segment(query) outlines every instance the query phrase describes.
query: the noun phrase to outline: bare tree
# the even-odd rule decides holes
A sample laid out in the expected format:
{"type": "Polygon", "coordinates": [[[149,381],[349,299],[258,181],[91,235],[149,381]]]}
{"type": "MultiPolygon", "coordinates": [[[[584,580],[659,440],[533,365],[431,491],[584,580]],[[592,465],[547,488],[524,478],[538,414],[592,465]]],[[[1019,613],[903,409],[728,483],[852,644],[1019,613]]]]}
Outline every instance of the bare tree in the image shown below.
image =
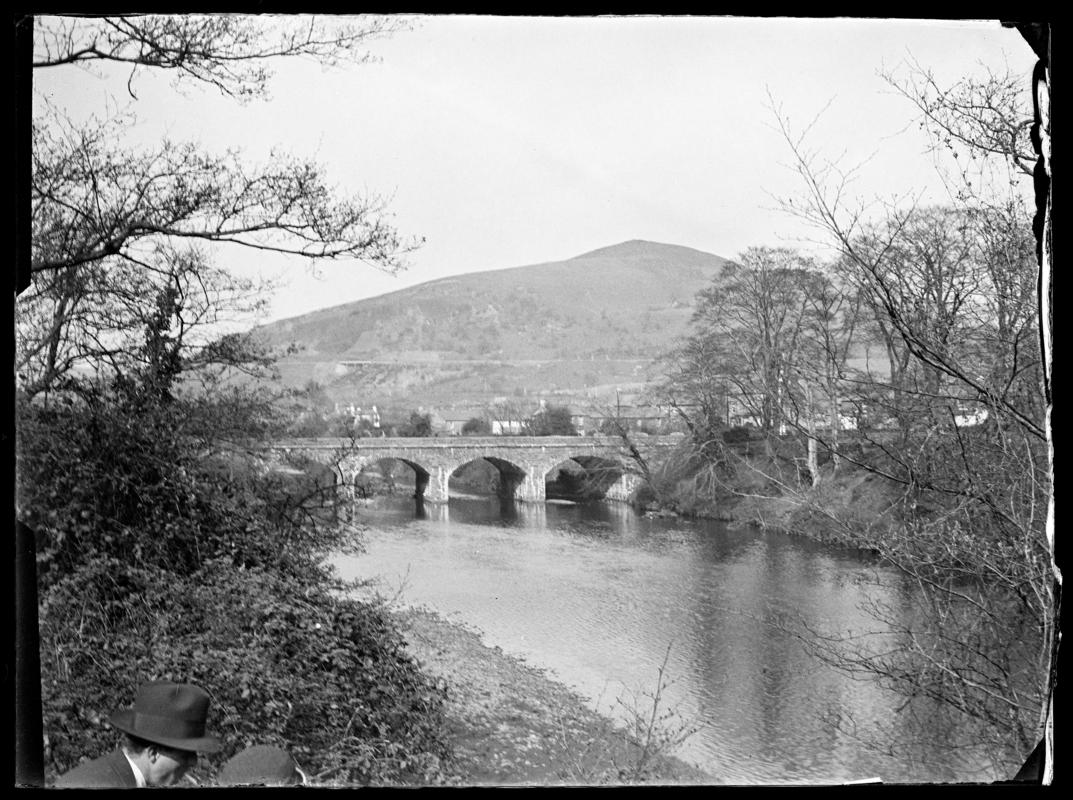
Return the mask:
{"type": "Polygon", "coordinates": [[[702,335],[698,332],[681,341],[673,350],[664,357],[665,373],[656,390],[660,400],[668,405],[689,430],[691,438],[700,446],[709,441],[721,430],[729,425],[729,399],[732,386],[721,358],[721,352],[713,337],[702,335]]]}
{"type": "Polygon", "coordinates": [[[362,63],[372,58],[364,49],[366,43],[404,28],[407,20],[399,16],[303,17],[264,15],[249,16],[218,14],[216,15],[136,15],[89,17],[44,17],[36,20],[34,35],[34,69],[50,68],[73,64],[85,67],[106,62],[131,66],[128,89],[133,96],[133,80],[141,69],[175,70],[177,79],[207,84],[236,100],[267,96],[271,62],[289,58],[308,58],[330,66],[345,62],[362,63]]]}
{"type": "Polygon", "coordinates": [[[814,485],[820,481],[817,448],[819,441],[816,429],[821,403],[826,405],[827,448],[831,451],[835,470],[839,467],[839,433],[842,427],[842,400],[846,395],[845,383],[851,357],[858,347],[862,308],[862,293],[853,289],[836,270],[828,269],[813,273],[803,284],[807,306],[804,357],[800,360],[799,371],[806,383],[809,459],[808,465],[814,485]],[[816,398],[812,386],[819,387],[820,397],[816,398]]]}
{"type": "MultiPolygon", "coordinates": [[[[958,315],[970,298],[986,296],[992,288],[979,283],[981,276],[971,255],[973,226],[961,220],[948,227],[945,220],[962,212],[887,206],[879,220],[866,220],[862,207],[848,207],[844,198],[848,174],[831,164],[817,163],[816,155],[805,148],[803,135],[793,133],[776,110],[776,117],[793,158],[793,166],[806,188],[804,198],[784,201],[783,210],[808,222],[828,236],[830,242],[853,267],[856,278],[865,289],[892,342],[891,374],[894,388],[901,390],[897,370],[910,364],[927,375],[926,385],[937,386],[940,375],[971,392],[982,402],[1001,410],[1036,437],[1043,438],[1042,423],[991,385],[950,346],[958,315]],[[903,277],[901,270],[908,267],[912,273],[903,277]]],[[[1023,261],[1007,265],[1014,273],[1025,268],[1023,261]]]]}
{"type": "Polygon", "coordinates": [[[742,404],[765,433],[775,431],[788,402],[789,379],[800,353],[807,306],[801,287],[802,279],[814,265],[795,252],[787,249],[754,247],[741,254],[737,263],[728,264],[710,286],[699,293],[692,321],[694,332],[679,352],[686,357],[699,354],[722,374],[722,384],[733,386],[735,400],[742,404]]]}
{"type": "Polygon", "coordinates": [[[138,151],[118,143],[133,118],[129,115],[77,127],[54,111],[35,121],[33,133],[32,223],[33,247],[31,269],[34,274],[121,258],[151,269],[144,259],[162,240],[219,242],[319,259],[361,258],[388,270],[397,268],[402,243],[383,217],[383,201],[335,198],[319,166],[275,152],[264,166],[243,165],[237,150],[221,155],[207,155],[193,145],[168,142],[138,151]]]}
{"type": "MultiPolygon", "coordinates": [[[[860,385],[888,403],[898,420],[895,440],[856,457],[855,462],[900,490],[882,524],[860,527],[860,520],[823,510],[831,526],[840,527],[847,541],[871,547],[912,586],[909,609],[878,605],[868,609],[887,635],[849,638],[844,632],[811,631],[804,641],[836,667],[875,678],[905,696],[910,709],[918,698],[930,698],[954,720],[974,719],[988,734],[975,743],[986,748],[1000,774],[1021,761],[1038,736],[1046,711],[1046,684],[1051,648],[1054,597],[1045,529],[1048,487],[1046,445],[1039,363],[1028,346],[1038,331],[1030,292],[1035,271],[1027,231],[1016,197],[1007,202],[979,187],[972,196],[962,192],[949,207],[921,208],[915,202],[852,206],[848,200],[846,171],[817,157],[775,112],[805,192],[783,207],[818,228],[842,256],[842,265],[861,293],[889,352],[889,383],[860,376],[860,385]],[[959,422],[958,405],[971,400],[988,410],[983,424],[959,422]]],[[[984,137],[995,103],[1004,102],[1003,119],[1019,120],[1019,112],[988,82],[963,84],[925,109],[926,119],[983,157],[997,152],[1017,165],[1023,157],[1008,129],[1002,141],[984,137]],[[965,96],[990,98],[974,111],[965,96]]]]}
{"type": "MultiPolygon", "coordinates": [[[[239,279],[211,264],[218,247],[233,246],[298,256],[314,261],[357,260],[390,273],[403,267],[403,257],[420,243],[402,239],[390,222],[383,199],[339,196],[316,163],[276,152],[263,164],[247,164],[237,149],[213,155],[192,144],[164,141],[156,146],[131,147],[124,138],[137,119],[130,112],[75,125],[61,110],[45,102],[33,121],[31,197],[31,272],[37,284],[18,301],[18,364],[23,389],[32,396],[74,377],[79,370],[115,369],[133,352],[128,343],[144,326],[140,301],[171,285],[183,296],[186,321],[207,331],[225,315],[256,310],[261,284],[239,279]]],[[[239,100],[266,95],[272,60],[298,56],[329,65],[368,59],[364,44],[406,25],[400,18],[358,17],[332,19],[182,15],[113,17],[45,17],[35,20],[34,70],[71,69],[109,63],[130,64],[129,88],[140,69],[174,70],[179,79],[211,87],[239,100]]],[[[202,354],[237,353],[234,335],[202,354]]],[[[189,335],[183,341],[205,347],[211,342],[189,335]]]]}
{"type": "Polygon", "coordinates": [[[972,168],[968,162],[975,162],[977,167],[997,161],[1006,163],[1025,176],[1032,176],[1036,160],[1031,140],[1032,114],[1026,107],[1023,78],[1010,73],[987,70],[983,77],[966,77],[949,86],[941,86],[930,70],[915,60],[910,60],[902,74],[895,70],[881,72],[883,79],[902,96],[914,104],[920,113],[920,126],[928,132],[933,153],[953,155],[962,162],[958,171],[969,178],[972,168]]]}
{"type": "Polygon", "coordinates": [[[266,282],[241,278],[209,265],[196,247],[175,251],[164,245],[150,270],[125,261],[109,267],[99,264],[70,267],[39,276],[19,300],[19,315],[16,321],[16,367],[22,390],[30,397],[65,384],[69,377],[80,375],[113,376],[136,371],[143,355],[139,349],[149,317],[155,310],[149,300],[166,290],[176,295],[174,333],[180,344],[187,373],[212,367],[234,367],[258,375],[267,364],[267,354],[260,354],[249,333],[220,334],[220,325],[234,322],[241,313],[255,313],[264,306],[266,282]]]}

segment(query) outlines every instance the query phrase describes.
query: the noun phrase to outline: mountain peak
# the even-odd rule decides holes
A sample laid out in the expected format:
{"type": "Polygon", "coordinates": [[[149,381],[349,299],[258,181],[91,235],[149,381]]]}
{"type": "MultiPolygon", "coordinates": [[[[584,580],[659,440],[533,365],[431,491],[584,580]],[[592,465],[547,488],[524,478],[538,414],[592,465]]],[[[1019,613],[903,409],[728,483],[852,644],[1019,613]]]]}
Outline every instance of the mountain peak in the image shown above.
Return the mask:
{"type": "Polygon", "coordinates": [[[701,252],[687,247],[638,239],[632,239],[620,243],[596,249],[577,256],[570,260],[597,258],[632,259],[641,258],[665,257],[673,253],[679,254],[690,253],[696,254],[701,252]]]}

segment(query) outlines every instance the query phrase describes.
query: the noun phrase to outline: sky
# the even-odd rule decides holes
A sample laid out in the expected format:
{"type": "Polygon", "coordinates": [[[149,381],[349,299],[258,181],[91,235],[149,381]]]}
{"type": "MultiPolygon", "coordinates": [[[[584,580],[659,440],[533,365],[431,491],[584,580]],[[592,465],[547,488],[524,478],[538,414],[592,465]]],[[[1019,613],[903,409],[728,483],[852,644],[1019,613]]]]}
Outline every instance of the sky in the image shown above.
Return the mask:
{"type": "Polygon", "coordinates": [[[369,45],[376,62],[330,69],[305,61],[276,62],[268,100],[242,105],[196,84],[177,91],[169,75],[142,73],[127,94],[127,70],[65,66],[35,74],[35,103],[46,99],[77,117],[119,107],[134,110],[143,140],[194,140],[213,151],[238,146],[250,160],[264,159],[273,148],[319,161],[340,193],[382,195],[401,235],[425,240],[395,277],[358,262],[333,262],[311,267],[306,259],[230,249],[218,253],[218,262],[244,274],[268,274],[280,282],[264,321],[287,318],[452,275],[566,259],[633,238],[687,246],[729,258],[754,245],[814,247],[816,233],[778,208],[778,199],[801,195],[800,179],[787,167],[790,151],[776,127],[775,105],[796,132],[815,120],[807,142],[823,156],[862,166],[850,191],[863,198],[893,198],[912,193],[937,202],[945,196],[911,103],[885,84],[878,70],[904,74],[907,60],[916,60],[945,84],[989,68],[1023,75],[1027,102],[1034,55],[1019,34],[995,21],[690,17],[497,17],[442,15],[412,17],[412,28],[369,45]]]}

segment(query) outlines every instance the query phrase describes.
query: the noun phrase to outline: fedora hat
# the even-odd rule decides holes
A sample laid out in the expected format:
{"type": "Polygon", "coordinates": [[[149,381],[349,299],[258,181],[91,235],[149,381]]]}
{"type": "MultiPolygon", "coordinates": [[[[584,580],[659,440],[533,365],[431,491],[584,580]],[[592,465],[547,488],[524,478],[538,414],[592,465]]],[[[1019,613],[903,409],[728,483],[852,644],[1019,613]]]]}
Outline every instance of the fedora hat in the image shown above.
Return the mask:
{"type": "Polygon", "coordinates": [[[186,751],[210,753],[218,752],[223,746],[217,737],[205,734],[205,725],[210,698],[199,686],[159,681],[142,685],[138,690],[133,707],[116,711],[109,720],[113,726],[126,733],[153,743],[186,751]]]}
{"type": "Polygon", "coordinates": [[[303,776],[292,756],[284,749],[269,745],[254,745],[238,753],[225,763],[218,776],[218,784],[222,786],[278,786],[300,784],[304,782],[303,776]]]}

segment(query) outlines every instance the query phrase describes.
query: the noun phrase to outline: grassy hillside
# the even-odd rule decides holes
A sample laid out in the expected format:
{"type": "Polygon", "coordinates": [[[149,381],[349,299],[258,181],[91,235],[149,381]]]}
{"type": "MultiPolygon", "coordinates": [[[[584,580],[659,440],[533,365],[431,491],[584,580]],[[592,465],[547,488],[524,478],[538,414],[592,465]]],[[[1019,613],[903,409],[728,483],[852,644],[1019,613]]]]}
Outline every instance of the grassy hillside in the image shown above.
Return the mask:
{"type": "Polygon", "coordinates": [[[441,403],[503,395],[623,388],[644,382],[650,361],[668,348],[688,326],[694,295],[719,273],[726,259],[689,248],[636,240],[593,251],[568,260],[451,277],[263,326],[257,331],[270,346],[297,344],[302,350],[280,365],[285,381],[298,386],[313,377],[339,400],[441,403]]]}

